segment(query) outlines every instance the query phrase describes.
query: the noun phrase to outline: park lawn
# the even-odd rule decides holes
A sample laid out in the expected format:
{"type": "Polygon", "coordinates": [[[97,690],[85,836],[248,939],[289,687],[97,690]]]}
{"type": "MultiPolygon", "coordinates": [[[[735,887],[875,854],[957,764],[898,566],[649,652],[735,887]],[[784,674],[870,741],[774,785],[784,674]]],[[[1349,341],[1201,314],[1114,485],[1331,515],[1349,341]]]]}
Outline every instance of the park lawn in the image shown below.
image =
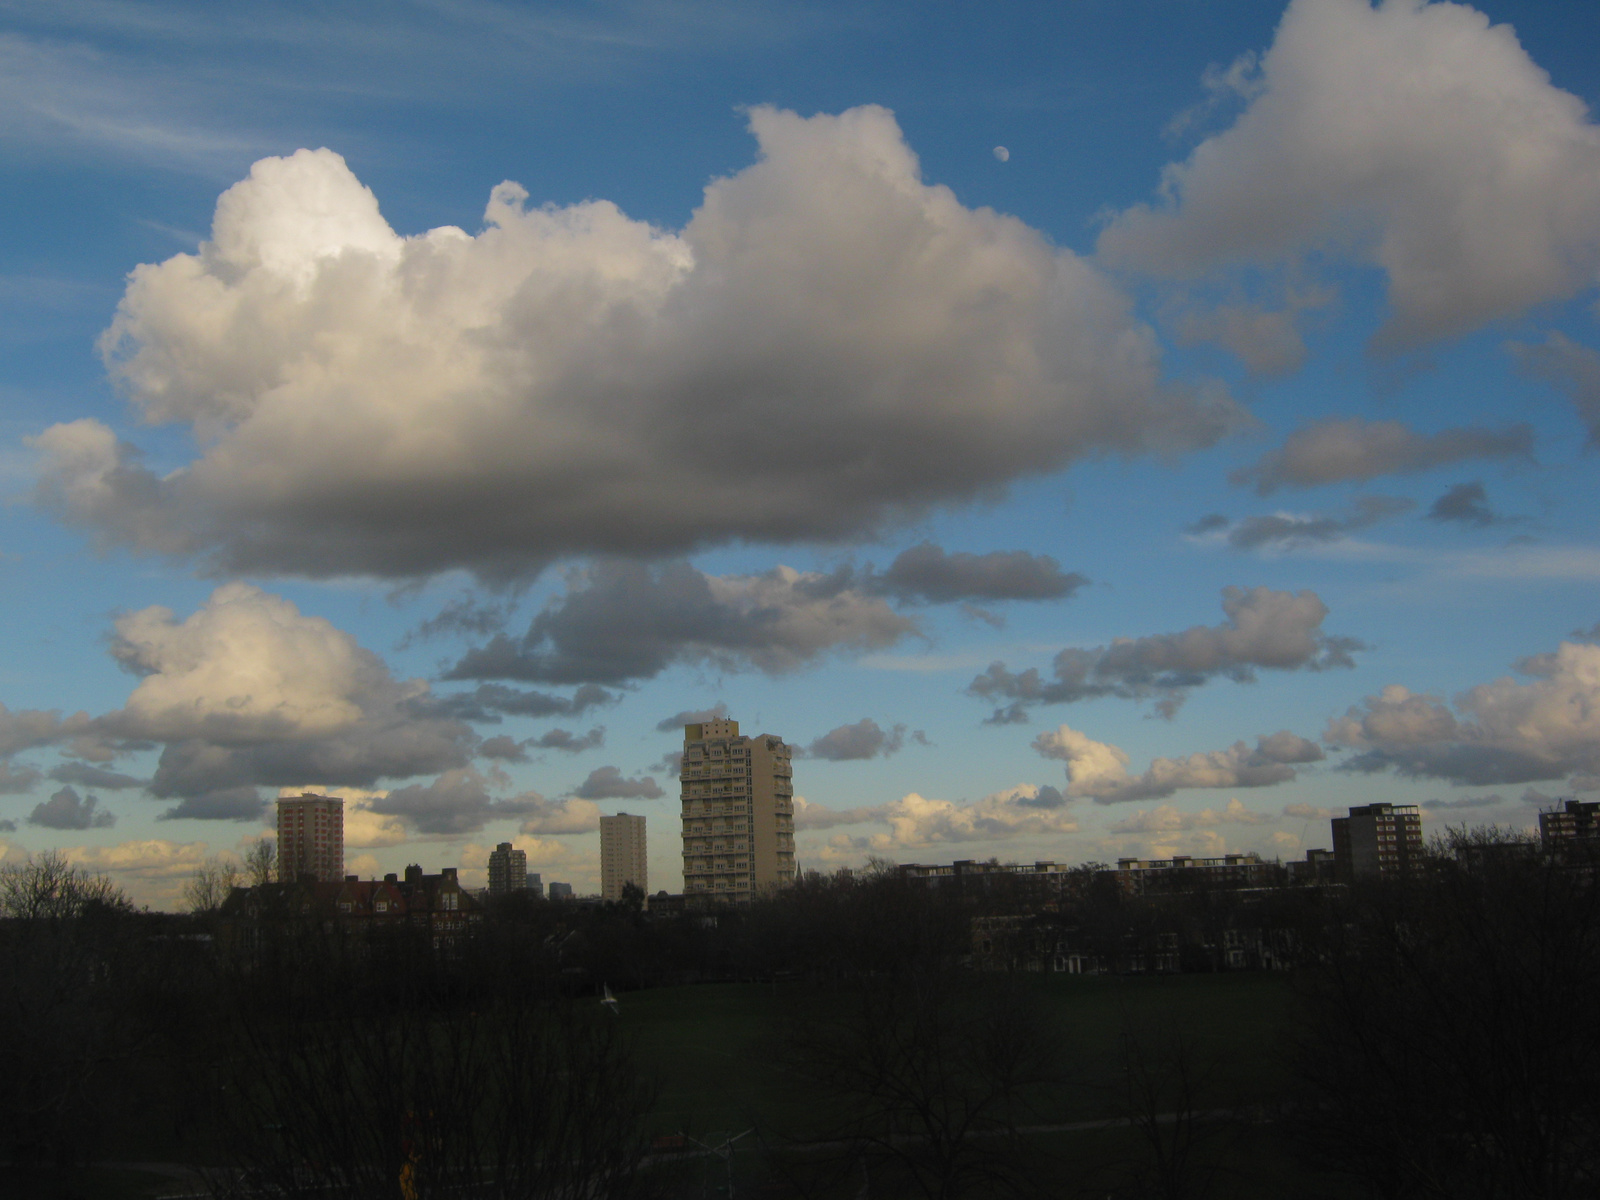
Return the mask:
{"type": "MultiPolygon", "coordinates": [[[[1181,1044],[1198,1085],[1199,1105],[1219,1108],[1272,1102],[1286,1084],[1281,1048],[1290,1017],[1290,984],[1285,976],[1263,973],[1134,977],[1035,976],[1027,979],[1062,1050],[1070,1083],[1044,1121],[1076,1121],[1111,1116],[1119,1103],[1114,1089],[1121,1078],[1125,1040],[1131,1037],[1153,1060],[1172,1056],[1181,1044]]],[[[659,1090],[651,1129],[656,1133],[738,1132],[751,1127],[800,1135],[819,1124],[816,1101],[802,1081],[783,1069],[778,1054],[781,1018],[799,986],[745,983],[691,985],[632,992],[621,998],[618,1020],[635,1041],[642,1066],[659,1079],[659,1090]]],[[[817,991],[814,1002],[829,1003],[829,992],[817,991]]]]}

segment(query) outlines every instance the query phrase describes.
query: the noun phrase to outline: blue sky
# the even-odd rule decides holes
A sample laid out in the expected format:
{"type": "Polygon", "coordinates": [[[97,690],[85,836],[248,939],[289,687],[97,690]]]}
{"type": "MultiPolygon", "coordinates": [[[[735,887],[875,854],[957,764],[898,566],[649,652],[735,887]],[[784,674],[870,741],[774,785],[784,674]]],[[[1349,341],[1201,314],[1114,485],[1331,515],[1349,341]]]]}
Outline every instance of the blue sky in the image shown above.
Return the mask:
{"type": "Polygon", "coordinates": [[[1297,3],[858,4],[277,5],[0,4],[0,463],[9,655],[0,671],[0,848],[8,858],[55,847],[165,906],[198,863],[260,836],[280,788],[346,795],[352,870],[459,864],[473,880],[495,841],[515,840],[545,877],[595,886],[599,812],[648,815],[652,889],[680,887],[671,718],[716,709],[796,744],[803,866],[983,858],[1080,860],[1249,849],[1290,859],[1326,842],[1329,813],[1376,799],[1423,803],[1429,823],[1527,823],[1550,798],[1600,789],[1600,639],[1593,447],[1599,441],[1600,13],[1582,5],[1297,3]]]}

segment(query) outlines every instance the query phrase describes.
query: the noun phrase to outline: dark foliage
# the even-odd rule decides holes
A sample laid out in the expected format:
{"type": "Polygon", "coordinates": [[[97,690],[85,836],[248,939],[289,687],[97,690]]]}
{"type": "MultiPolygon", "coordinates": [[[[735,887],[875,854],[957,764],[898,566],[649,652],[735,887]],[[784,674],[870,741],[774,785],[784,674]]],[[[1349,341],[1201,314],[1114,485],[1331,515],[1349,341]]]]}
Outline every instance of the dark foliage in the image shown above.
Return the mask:
{"type": "Polygon", "coordinates": [[[223,986],[232,1020],[218,1106],[224,1169],[213,1176],[217,1194],[374,1198],[445,1196],[501,1200],[562,1195],[603,1200],[638,1195],[651,1095],[609,1013],[564,994],[563,978],[549,950],[489,936],[443,954],[422,939],[386,933],[359,947],[323,931],[285,931],[247,969],[229,975],[223,986]]]}
{"type": "Polygon", "coordinates": [[[1304,1113],[1310,1147],[1327,1165],[1348,1171],[1379,1197],[1563,1199],[1600,1195],[1600,1027],[1593,1015],[1600,991],[1600,892],[1593,866],[1552,859],[1519,837],[1487,829],[1439,841],[1423,878],[1354,887],[1345,910],[1322,928],[1315,966],[1304,974],[1305,1019],[1297,1061],[1307,1088],[1304,1113]]]}

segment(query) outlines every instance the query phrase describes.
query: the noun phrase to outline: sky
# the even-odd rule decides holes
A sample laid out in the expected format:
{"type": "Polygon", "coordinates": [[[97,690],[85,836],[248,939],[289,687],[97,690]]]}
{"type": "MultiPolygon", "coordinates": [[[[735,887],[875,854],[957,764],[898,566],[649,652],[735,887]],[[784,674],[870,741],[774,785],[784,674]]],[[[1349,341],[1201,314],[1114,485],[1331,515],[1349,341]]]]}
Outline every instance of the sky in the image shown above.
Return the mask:
{"type": "Polygon", "coordinates": [[[1593,456],[1600,437],[1600,5],[1089,0],[1069,4],[401,2],[362,6],[0,1],[0,618],[0,862],[55,849],[154,908],[174,908],[197,865],[236,856],[272,828],[272,798],[312,790],[345,797],[348,870],[455,867],[481,887],[489,848],[512,840],[542,877],[597,891],[599,814],[647,816],[651,891],[681,889],[676,762],[684,722],[719,713],[794,744],[799,867],[826,871],[866,861],[1093,861],[1246,851],[1289,860],[1329,844],[1328,817],[1373,801],[1422,805],[1426,827],[1532,824],[1541,806],[1600,790],[1600,558],[1593,456]]]}

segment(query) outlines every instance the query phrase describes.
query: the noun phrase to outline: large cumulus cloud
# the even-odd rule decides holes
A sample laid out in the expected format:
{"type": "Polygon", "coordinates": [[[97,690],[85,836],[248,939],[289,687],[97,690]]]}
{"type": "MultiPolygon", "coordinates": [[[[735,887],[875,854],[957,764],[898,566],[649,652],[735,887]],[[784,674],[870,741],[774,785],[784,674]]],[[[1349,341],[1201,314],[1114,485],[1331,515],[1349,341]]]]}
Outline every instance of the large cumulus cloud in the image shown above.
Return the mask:
{"type": "Polygon", "coordinates": [[[1222,590],[1222,605],[1228,620],[1218,626],[1194,626],[1179,632],[1115,639],[1111,644],[1090,649],[1070,648],[1058,652],[1052,663],[1053,680],[1044,678],[1036,667],[1013,673],[1003,662],[995,662],[969,684],[968,693],[989,700],[1010,700],[989,719],[993,724],[1024,720],[1027,706],[1046,703],[1065,703],[1105,696],[1139,699],[1159,696],[1158,709],[1170,717],[1189,690],[1221,675],[1243,683],[1254,679],[1256,670],[1318,670],[1352,665],[1351,652],[1362,647],[1355,639],[1325,634],[1321,624],[1330,610],[1310,589],[1294,593],[1268,589],[1231,586],[1222,590]]]}
{"type": "Polygon", "coordinates": [[[208,554],[225,570],[404,577],[464,566],[485,577],[520,576],[559,556],[598,552],[662,554],[741,538],[778,542],[851,537],[941,503],[966,501],[1087,454],[1208,445],[1240,419],[1229,400],[1162,389],[1153,337],[1099,271],[1013,218],[963,207],[946,187],[926,185],[891,113],[873,106],[809,118],[761,107],[749,115],[761,153],[753,166],[708,185],[702,205],[679,234],[629,219],[608,201],[531,209],[516,183],[494,188],[479,235],[448,227],[402,238],[339,156],[324,149],[264,160],[219,199],[210,240],[199,251],[135,269],[103,348],[141,418],[190,427],[202,449],[182,469],[158,476],[101,423],[87,419],[51,427],[35,440],[43,459],[37,501],[106,540],[153,552],[208,554]]]}
{"type": "Polygon", "coordinates": [[[1099,240],[1100,255],[1110,261],[1165,275],[1196,275],[1224,265],[1294,260],[1310,251],[1329,251],[1376,264],[1386,273],[1391,317],[1379,340],[1394,347],[1455,334],[1592,287],[1600,261],[1600,132],[1577,97],[1556,88],[1520,46],[1513,30],[1464,5],[1398,0],[1374,8],[1367,0],[1293,0],[1258,70],[1244,70],[1236,88],[1248,103],[1232,126],[1202,141],[1187,160],[1165,168],[1160,204],[1135,206],[1114,219],[1099,240]]]}
{"type": "Polygon", "coordinates": [[[1324,739],[1331,745],[1356,752],[1343,764],[1350,769],[1371,772],[1392,769],[1405,776],[1446,780],[1461,785],[1498,785],[1544,781],[1600,774],[1600,646],[1564,641],[1556,651],[1523,659],[1515,666],[1529,681],[1506,677],[1465,690],[1448,703],[1440,697],[1418,693],[1399,685],[1388,686],[1330,723],[1324,739]]]}

